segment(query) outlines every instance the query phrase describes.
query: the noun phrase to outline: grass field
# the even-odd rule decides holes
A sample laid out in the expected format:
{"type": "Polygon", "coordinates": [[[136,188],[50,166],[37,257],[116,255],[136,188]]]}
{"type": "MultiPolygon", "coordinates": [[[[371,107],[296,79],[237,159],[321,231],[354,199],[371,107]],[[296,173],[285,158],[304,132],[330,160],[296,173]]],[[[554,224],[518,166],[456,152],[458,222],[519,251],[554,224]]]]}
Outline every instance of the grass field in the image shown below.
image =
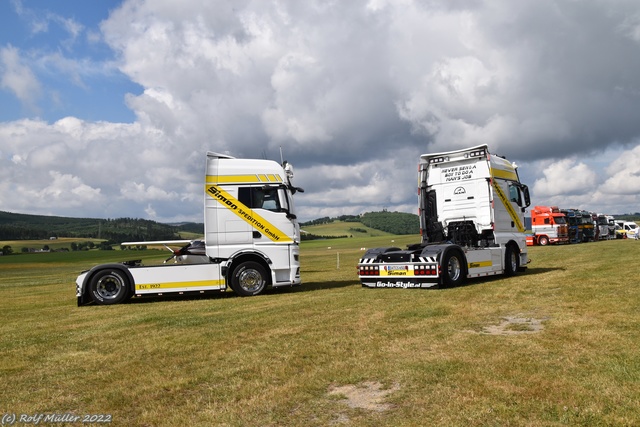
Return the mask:
{"type": "MultiPolygon", "coordinates": [[[[122,260],[123,252],[99,251],[0,256],[0,381],[0,416],[27,414],[111,414],[113,426],[432,426],[632,426],[640,424],[640,289],[638,285],[639,241],[623,240],[556,247],[531,247],[529,272],[507,279],[476,280],[463,287],[442,290],[370,289],[360,287],[354,269],[363,247],[402,245],[419,240],[414,236],[384,236],[307,242],[302,245],[303,287],[268,292],[258,297],[240,298],[230,293],[209,297],[138,300],[118,306],[76,307],[74,279],[80,271],[98,263],[122,260]]],[[[163,251],[143,251],[134,255],[154,262],[167,257],[163,251]]]]}

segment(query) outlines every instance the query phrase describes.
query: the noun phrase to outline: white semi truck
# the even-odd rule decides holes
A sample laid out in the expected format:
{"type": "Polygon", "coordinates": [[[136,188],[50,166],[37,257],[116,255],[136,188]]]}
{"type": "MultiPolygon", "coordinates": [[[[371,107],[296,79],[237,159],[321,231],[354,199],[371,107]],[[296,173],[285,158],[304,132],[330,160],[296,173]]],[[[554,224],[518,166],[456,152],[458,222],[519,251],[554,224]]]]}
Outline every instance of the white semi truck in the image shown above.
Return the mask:
{"type": "Polygon", "coordinates": [[[206,168],[204,186],[204,241],[181,240],[154,242],[129,242],[122,245],[185,245],[173,253],[174,263],[144,266],[138,261],[99,265],[81,273],[76,281],[76,294],[79,306],[92,302],[103,305],[120,303],[133,296],[199,293],[210,291],[224,291],[229,287],[236,293],[243,296],[257,295],[266,288],[297,285],[301,285],[299,255],[300,230],[294,210],[293,193],[304,191],[292,185],[293,169],[285,162],[281,165],[274,161],[257,159],[237,159],[226,155],[208,152],[206,158],[206,168]]]}
{"type": "Polygon", "coordinates": [[[513,275],[527,267],[528,260],[524,222],[524,213],[530,204],[529,188],[520,182],[515,164],[501,157],[490,154],[486,144],[461,150],[422,155],[419,164],[419,213],[422,241],[404,250],[396,247],[377,248],[368,250],[358,263],[358,273],[362,286],[377,288],[386,287],[419,288],[456,286],[468,278],[502,274],[513,275]]]}

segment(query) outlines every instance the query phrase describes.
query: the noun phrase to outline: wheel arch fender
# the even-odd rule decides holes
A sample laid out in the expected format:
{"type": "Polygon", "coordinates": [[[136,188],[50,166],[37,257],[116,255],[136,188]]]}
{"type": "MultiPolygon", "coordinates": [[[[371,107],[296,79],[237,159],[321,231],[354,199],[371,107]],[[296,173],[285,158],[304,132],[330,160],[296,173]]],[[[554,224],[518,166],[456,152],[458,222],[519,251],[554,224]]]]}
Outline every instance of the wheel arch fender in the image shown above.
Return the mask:
{"type": "Polygon", "coordinates": [[[400,251],[401,249],[397,247],[379,247],[377,248],[373,248],[367,249],[365,253],[361,256],[361,259],[377,259],[379,255],[381,255],[389,252],[400,251]]]}
{"type": "MultiPolygon", "coordinates": [[[[514,252],[517,263],[516,270],[511,274],[516,274],[516,272],[525,270],[527,266],[527,251],[522,249],[516,240],[509,240],[504,247],[509,248],[514,252]]],[[[507,260],[505,258],[505,272],[506,270],[506,264],[507,260]]],[[[524,247],[526,250],[526,243],[524,247]]]]}
{"type": "Polygon", "coordinates": [[[468,263],[465,251],[462,247],[456,244],[446,244],[440,245],[439,252],[438,264],[440,272],[438,281],[441,288],[444,288],[458,286],[466,281],[468,274],[468,263]],[[452,272],[449,271],[449,263],[454,256],[459,260],[459,276],[452,272]]]}
{"type": "MultiPolygon", "coordinates": [[[[522,248],[521,250],[520,246],[517,241],[512,239],[513,240],[509,240],[505,246],[511,246],[519,257],[522,252],[522,248]]],[[[526,248],[526,244],[525,242],[525,246],[526,248]]]]}
{"type": "Polygon", "coordinates": [[[443,268],[445,267],[442,264],[443,260],[448,254],[452,252],[456,252],[460,255],[462,262],[462,273],[465,278],[468,273],[468,263],[465,252],[461,246],[453,244],[449,245],[445,245],[443,249],[442,254],[439,260],[440,267],[443,268]]]}
{"type": "Polygon", "coordinates": [[[461,246],[454,244],[438,244],[436,245],[431,245],[425,246],[420,255],[424,257],[435,257],[441,269],[445,267],[442,264],[447,255],[452,251],[458,252],[460,255],[463,261],[462,265],[463,273],[466,277],[468,270],[468,265],[466,256],[465,252],[461,246]]]}
{"type": "Polygon", "coordinates": [[[112,263],[108,264],[103,264],[92,267],[85,276],[82,284],[81,295],[82,301],[79,301],[79,303],[85,303],[90,302],[86,299],[88,298],[87,293],[89,288],[89,284],[94,276],[99,272],[104,270],[109,269],[117,270],[121,272],[125,275],[128,282],[129,288],[131,295],[135,294],[135,282],[133,277],[128,268],[122,264],[116,263],[112,263]]]}
{"type": "Polygon", "coordinates": [[[226,261],[226,266],[224,267],[222,272],[228,285],[231,281],[231,277],[236,267],[246,261],[253,261],[262,265],[267,271],[269,279],[267,286],[271,285],[275,279],[273,269],[269,266],[273,263],[268,257],[260,252],[253,252],[255,251],[247,252],[240,252],[235,254],[226,261]]]}

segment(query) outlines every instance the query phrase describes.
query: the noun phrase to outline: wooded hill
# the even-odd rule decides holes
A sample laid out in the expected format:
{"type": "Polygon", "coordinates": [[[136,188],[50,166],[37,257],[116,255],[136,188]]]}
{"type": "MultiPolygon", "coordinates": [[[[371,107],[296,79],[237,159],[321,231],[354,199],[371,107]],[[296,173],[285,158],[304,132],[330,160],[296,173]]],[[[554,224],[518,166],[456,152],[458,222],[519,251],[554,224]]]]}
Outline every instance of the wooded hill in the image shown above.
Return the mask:
{"type": "MultiPolygon", "coordinates": [[[[204,223],[165,224],[143,219],[126,218],[110,219],[86,218],[75,218],[52,216],[20,214],[0,211],[0,240],[29,240],[48,239],[52,237],[70,237],[103,239],[117,243],[125,241],[146,241],[182,239],[181,233],[204,234],[204,223]]],[[[414,234],[419,234],[419,221],[417,215],[405,213],[383,211],[366,213],[362,215],[346,215],[334,218],[326,217],[300,224],[306,226],[325,224],[335,221],[353,222],[353,229],[358,230],[358,224],[397,235],[414,234]]]]}
{"type": "Polygon", "coordinates": [[[180,232],[189,232],[196,230],[203,234],[203,224],[182,224],[178,226],[174,225],[164,224],[149,220],[129,218],[108,219],[86,218],[74,218],[38,215],[18,214],[0,211],[0,240],[13,240],[46,239],[53,237],[75,237],[105,239],[113,242],[162,240],[181,239],[180,232]]]}

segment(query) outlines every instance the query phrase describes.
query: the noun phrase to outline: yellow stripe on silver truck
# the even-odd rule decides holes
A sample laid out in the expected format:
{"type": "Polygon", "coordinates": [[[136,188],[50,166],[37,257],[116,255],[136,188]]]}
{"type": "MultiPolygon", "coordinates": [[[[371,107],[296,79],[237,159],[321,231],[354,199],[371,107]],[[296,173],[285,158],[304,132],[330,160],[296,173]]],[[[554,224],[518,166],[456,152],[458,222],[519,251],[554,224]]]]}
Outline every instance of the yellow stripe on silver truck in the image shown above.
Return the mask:
{"type": "Polygon", "coordinates": [[[153,290],[157,289],[160,290],[164,289],[185,288],[189,288],[219,286],[224,286],[225,282],[224,278],[219,280],[190,281],[184,282],[174,282],[156,283],[136,284],[135,287],[136,291],[147,290],[153,290]]]}
{"type": "Polygon", "coordinates": [[[516,170],[507,170],[495,168],[491,168],[490,172],[492,177],[497,178],[515,181],[518,181],[518,177],[515,171],[516,170]]]}
{"type": "Polygon", "coordinates": [[[222,176],[206,175],[206,183],[219,184],[230,184],[241,183],[245,184],[250,183],[281,183],[282,179],[278,175],[272,174],[264,175],[266,174],[250,174],[246,175],[228,175],[222,176]]]}
{"type": "Polygon", "coordinates": [[[468,265],[468,267],[469,269],[474,268],[481,268],[490,267],[493,265],[492,261],[488,260],[490,261],[469,262],[468,265]]]}
{"type": "Polygon", "coordinates": [[[500,187],[496,179],[492,179],[492,184],[495,190],[510,216],[519,232],[524,232],[525,230],[520,218],[508,199],[500,187]]]}
{"type": "Polygon", "coordinates": [[[286,234],[254,211],[249,208],[220,187],[216,185],[206,185],[206,193],[246,222],[266,236],[274,242],[285,243],[289,243],[293,240],[286,234]]]}

